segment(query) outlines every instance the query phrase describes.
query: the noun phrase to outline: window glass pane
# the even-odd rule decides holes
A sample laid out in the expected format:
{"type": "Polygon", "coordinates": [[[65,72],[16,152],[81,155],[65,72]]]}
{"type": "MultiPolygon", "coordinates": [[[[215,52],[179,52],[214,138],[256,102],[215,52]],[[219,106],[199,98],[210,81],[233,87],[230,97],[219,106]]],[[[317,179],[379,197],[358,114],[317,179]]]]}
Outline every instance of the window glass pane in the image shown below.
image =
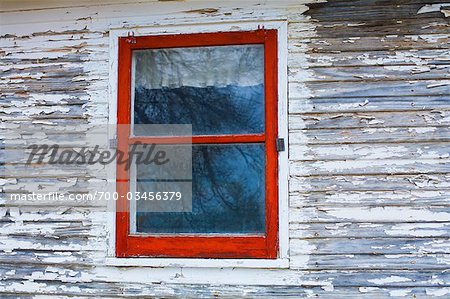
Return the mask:
{"type": "Polygon", "coordinates": [[[192,124],[193,135],[247,134],[264,132],[264,45],[238,45],[233,46],[200,47],[140,50],[133,51],[133,76],[134,86],[133,119],[135,124],[192,124]]]}
{"type": "MultiPolygon", "coordinates": [[[[176,233],[265,233],[265,202],[264,198],[265,180],[265,161],[264,144],[228,144],[226,145],[194,145],[192,151],[192,165],[193,169],[192,182],[192,212],[148,212],[149,208],[145,206],[146,201],[138,201],[136,208],[136,232],[141,233],[160,233],[171,234],[176,233]]],[[[137,166],[137,184],[136,188],[138,192],[151,191],[159,183],[150,181],[141,181],[139,177],[143,166],[137,166]]],[[[185,182],[180,182],[181,191],[185,182]]]]}

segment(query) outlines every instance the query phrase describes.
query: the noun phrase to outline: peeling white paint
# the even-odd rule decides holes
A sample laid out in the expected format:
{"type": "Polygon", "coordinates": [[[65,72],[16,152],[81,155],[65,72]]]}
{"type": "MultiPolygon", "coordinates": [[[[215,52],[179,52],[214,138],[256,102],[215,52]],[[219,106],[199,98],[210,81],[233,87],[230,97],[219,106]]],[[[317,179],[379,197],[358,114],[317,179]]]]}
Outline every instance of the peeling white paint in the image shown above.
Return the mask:
{"type": "Polygon", "coordinates": [[[408,235],[417,237],[436,236],[441,236],[446,235],[447,232],[446,229],[439,230],[439,228],[444,228],[443,224],[437,223],[432,223],[428,224],[421,224],[420,226],[416,224],[397,224],[390,230],[385,231],[387,235],[408,235]]]}
{"type": "Polygon", "coordinates": [[[360,221],[366,221],[370,220],[383,221],[401,220],[418,221],[441,221],[446,222],[450,221],[450,213],[446,212],[434,212],[422,209],[403,208],[393,207],[389,208],[379,207],[374,208],[352,208],[334,209],[330,209],[326,212],[331,216],[338,219],[350,219],[360,221]]]}
{"type": "Polygon", "coordinates": [[[405,297],[409,295],[412,291],[412,289],[405,289],[403,290],[392,290],[389,292],[391,296],[396,297],[405,297]]]}
{"type": "Polygon", "coordinates": [[[373,279],[367,280],[370,282],[375,284],[379,284],[381,285],[399,282],[410,282],[411,280],[411,279],[403,277],[397,276],[391,276],[387,277],[378,279],[373,279]]]}
{"type": "Polygon", "coordinates": [[[440,297],[445,296],[450,294],[450,288],[448,287],[444,288],[438,289],[437,290],[431,289],[426,289],[426,294],[429,296],[440,297]]]}
{"type": "Polygon", "coordinates": [[[368,293],[379,290],[379,288],[375,287],[360,287],[358,288],[359,292],[364,293],[368,293]]]}
{"type": "Polygon", "coordinates": [[[433,12],[439,12],[439,11],[443,13],[445,17],[448,17],[448,10],[444,8],[449,7],[450,7],[450,3],[440,3],[438,4],[428,4],[420,8],[417,12],[417,14],[421,14],[433,12]]]}
{"type": "Polygon", "coordinates": [[[409,128],[408,131],[411,132],[418,134],[421,134],[428,133],[436,131],[436,128],[434,127],[426,127],[422,128],[409,128]]]}

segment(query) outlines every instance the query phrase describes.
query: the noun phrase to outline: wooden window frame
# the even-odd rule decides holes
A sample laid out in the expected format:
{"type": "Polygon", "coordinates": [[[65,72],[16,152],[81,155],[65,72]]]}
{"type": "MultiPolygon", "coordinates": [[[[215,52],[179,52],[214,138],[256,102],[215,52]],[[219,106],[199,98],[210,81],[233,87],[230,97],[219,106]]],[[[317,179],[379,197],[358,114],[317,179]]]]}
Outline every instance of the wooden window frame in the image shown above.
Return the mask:
{"type": "Polygon", "coordinates": [[[277,29],[261,29],[253,31],[226,32],[144,36],[134,37],[119,37],[117,125],[129,129],[117,131],[118,145],[118,150],[127,153],[129,145],[137,143],[184,143],[188,142],[197,143],[264,143],[266,155],[265,220],[265,235],[226,234],[222,235],[193,234],[167,235],[134,235],[130,234],[129,202],[126,195],[130,190],[130,174],[128,168],[118,164],[116,170],[116,190],[119,194],[116,206],[116,257],[165,257],[188,258],[257,258],[276,259],[278,254],[278,153],[276,147],[276,139],[278,135],[277,105],[278,89],[278,69],[277,29]],[[131,137],[130,126],[131,122],[132,50],[206,46],[246,45],[248,44],[264,44],[265,128],[264,134],[197,136],[191,138],[175,137],[131,137]]]}

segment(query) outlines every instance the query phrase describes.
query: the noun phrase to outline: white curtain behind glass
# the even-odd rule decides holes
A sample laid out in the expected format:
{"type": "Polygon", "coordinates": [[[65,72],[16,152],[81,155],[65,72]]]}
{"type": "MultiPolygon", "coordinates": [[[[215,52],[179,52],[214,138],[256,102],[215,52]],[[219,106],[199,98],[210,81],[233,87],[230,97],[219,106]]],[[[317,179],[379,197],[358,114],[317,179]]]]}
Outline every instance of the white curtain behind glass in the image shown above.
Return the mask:
{"type": "Polygon", "coordinates": [[[159,89],[163,87],[174,88],[183,86],[200,87],[212,86],[221,87],[229,85],[248,86],[258,85],[264,83],[264,49],[263,45],[237,45],[235,46],[197,47],[187,48],[177,48],[142,50],[134,51],[133,56],[135,72],[134,76],[135,80],[135,85],[138,88],[159,89]]]}

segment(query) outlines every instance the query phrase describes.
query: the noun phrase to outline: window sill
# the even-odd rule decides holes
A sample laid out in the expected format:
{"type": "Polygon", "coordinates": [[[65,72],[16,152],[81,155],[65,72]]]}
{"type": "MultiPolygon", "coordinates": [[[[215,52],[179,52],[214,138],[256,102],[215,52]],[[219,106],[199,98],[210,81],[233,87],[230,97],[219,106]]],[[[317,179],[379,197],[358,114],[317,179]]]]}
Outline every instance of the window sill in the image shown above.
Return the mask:
{"type": "Polygon", "coordinates": [[[106,259],[106,265],[120,267],[147,267],[156,268],[171,267],[176,268],[180,267],[205,268],[247,268],[270,269],[284,269],[289,268],[289,259],[283,258],[285,259],[193,259],[159,258],[119,258],[111,257],[106,259]]]}

